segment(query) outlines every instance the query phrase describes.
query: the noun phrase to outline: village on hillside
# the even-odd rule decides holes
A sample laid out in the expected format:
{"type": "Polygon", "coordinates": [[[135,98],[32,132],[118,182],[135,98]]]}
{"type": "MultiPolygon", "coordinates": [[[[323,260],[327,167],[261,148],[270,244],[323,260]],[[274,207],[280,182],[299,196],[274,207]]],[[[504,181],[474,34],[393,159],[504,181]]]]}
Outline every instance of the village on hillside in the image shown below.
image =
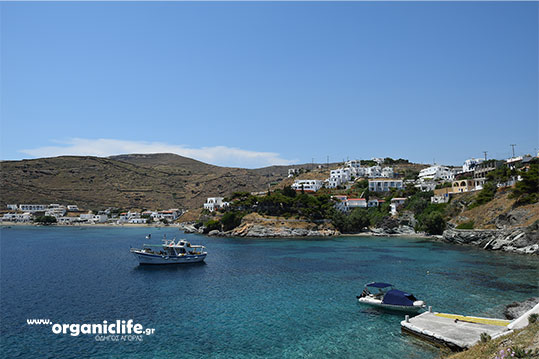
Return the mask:
{"type": "MultiPolygon", "coordinates": [[[[393,160],[389,158],[373,158],[369,160],[350,160],[343,163],[341,167],[332,169],[328,168],[329,176],[325,179],[315,179],[303,178],[305,173],[310,171],[300,167],[292,167],[288,169],[288,179],[295,180],[290,186],[295,192],[316,194],[321,190],[330,195],[336,210],[346,214],[357,208],[366,208],[381,207],[389,197],[389,214],[395,216],[407,200],[407,196],[388,196],[389,194],[402,193],[406,189],[413,188],[417,191],[432,192],[431,203],[447,203],[454,194],[479,191],[484,189],[488,174],[502,167],[506,168],[514,174],[503,181],[496,183],[496,187],[509,187],[522,179],[514,169],[525,170],[536,157],[528,155],[500,160],[476,158],[467,159],[460,168],[434,164],[413,174],[396,172],[391,164],[408,164],[406,159],[393,160]],[[360,194],[353,190],[358,188],[365,188],[360,194]]],[[[182,216],[188,209],[147,210],[110,208],[96,211],[90,211],[79,208],[76,204],[8,204],[0,219],[2,223],[31,223],[71,225],[89,224],[136,225],[162,224],[166,225],[182,221],[182,216]]],[[[219,210],[223,211],[230,206],[230,199],[223,197],[208,197],[202,208],[207,214],[219,210]]],[[[264,196],[268,191],[250,193],[255,196],[264,196]]]]}
{"type": "MultiPolygon", "coordinates": [[[[409,187],[413,187],[423,192],[433,192],[431,203],[447,203],[453,194],[478,191],[482,190],[487,180],[487,175],[505,165],[510,171],[519,168],[526,168],[535,157],[528,155],[501,160],[474,158],[465,160],[462,167],[452,167],[435,164],[420,170],[414,179],[406,178],[404,174],[396,173],[391,166],[382,167],[385,162],[392,162],[392,159],[375,158],[366,161],[354,160],[346,161],[342,167],[331,170],[327,179],[301,179],[301,174],[305,171],[300,168],[289,168],[289,178],[295,178],[291,188],[298,192],[315,193],[324,188],[336,190],[349,190],[359,181],[368,180],[368,191],[372,194],[378,194],[379,199],[372,195],[368,200],[361,195],[357,198],[336,194],[332,196],[336,201],[335,207],[343,212],[347,212],[355,208],[362,208],[377,207],[386,201],[382,199],[388,192],[400,190],[409,187]]],[[[203,207],[213,213],[214,209],[230,206],[224,197],[209,197],[203,207]]],[[[400,197],[391,198],[391,214],[396,215],[398,207],[404,203],[407,198],[400,197]]],[[[522,179],[519,175],[514,175],[504,182],[497,183],[497,187],[506,187],[511,186],[522,179]]]]}

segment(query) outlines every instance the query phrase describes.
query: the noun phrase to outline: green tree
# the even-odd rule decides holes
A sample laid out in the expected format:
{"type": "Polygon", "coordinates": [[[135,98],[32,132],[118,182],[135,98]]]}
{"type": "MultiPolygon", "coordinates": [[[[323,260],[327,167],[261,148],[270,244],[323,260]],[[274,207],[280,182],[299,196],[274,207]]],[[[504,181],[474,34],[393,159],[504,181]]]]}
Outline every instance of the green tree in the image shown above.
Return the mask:
{"type": "Polygon", "coordinates": [[[446,222],[442,215],[438,212],[432,212],[424,218],[422,226],[426,233],[433,235],[437,235],[442,234],[446,226],[446,222]]]}
{"type": "Polygon", "coordinates": [[[204,233],[208,233],[213,230],[221,230],[221,224],[219,220],[210,220],[206,222],[205,221],[204,226],[205,226],[204,233]]]}
{"type": "Polygon", "coordinates": [[[233,229],[240,225],[243,214],[239,212],[234,212],[230,211],[226,213],[225,213],[221,219],[220,222],[224,231],[228,231],[233,229]]]}
{"type": "Polygon", "coordinates": [[[510,196],[518,201],[514,204],[521,205],[538,202],[539,198],[539,190],[538,186],[539,182],[539,164],[536,162],[531,164],[527,172],[521,171],[520,174],[522,180],[516,183],[514,187],[510,196]]]}
{"type": "Polygon", "coordinates": [[[469,207],[469,208],[473,208],[487,203],[491,201],[495,196],[497,189],[496,185],[493,181],[489,181],[484,184],[483,188],[478,194],[474,201],[469,207]]]}
{"type": "Polygon", "coordinates": [[[370,221],[366,210],[361,208],[355,208],[350,214],[347,219],[346,228],[346,232],[355,233],[359,232],[370,225],[370,221]]]}
{"type": "Polygon", "coordinates": [[[52,216],[48,216],[44,215],[45,216],[40,216],[36,217],[34,221],[40,224],[47,225],[55,223],[57,223],[57,221],[56,217],[52,216]]]}
{"type": "Polygon", "coordinates": [[[294,198],[296,195],[296,191],[289,186],[285,186],[282,191],[283,195],[284,195],[288,197],[294,198]]]}

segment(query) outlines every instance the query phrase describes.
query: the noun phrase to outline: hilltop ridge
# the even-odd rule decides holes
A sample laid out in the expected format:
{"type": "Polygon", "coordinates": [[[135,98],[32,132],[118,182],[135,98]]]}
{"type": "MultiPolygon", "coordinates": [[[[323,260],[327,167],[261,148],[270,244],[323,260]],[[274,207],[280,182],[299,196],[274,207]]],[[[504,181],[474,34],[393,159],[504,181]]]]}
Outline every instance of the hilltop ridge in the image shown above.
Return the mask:
{"type": "Polygon", "coordinates": [[[274,166],[257,169],[248,169],[221,167],[173,154],[128,154],[105,158],[88,156],[65,156],[14,161],[2,161],[0,177],[0,204],[3,208],[10,203],[73,203],[88,209],[112,207],[127,208],[196,208],[201,207],[207,196],[225,196],[235,191],[257,191],[266,189],[269,184],[278,181],[287,176],[288,166],[274,166]]]}

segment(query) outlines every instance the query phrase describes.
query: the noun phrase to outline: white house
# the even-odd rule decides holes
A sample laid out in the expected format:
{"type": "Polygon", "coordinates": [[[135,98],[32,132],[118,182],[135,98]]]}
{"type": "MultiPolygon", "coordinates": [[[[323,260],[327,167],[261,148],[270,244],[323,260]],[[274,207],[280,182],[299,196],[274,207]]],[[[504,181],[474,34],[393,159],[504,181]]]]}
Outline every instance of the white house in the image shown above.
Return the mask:
{"type": "Polygon", "coordinates": [[[76,205],[68,205],[67,208],[68,211],[79,211],[78,206],[76,205]]]}
{"type": "Polygon", "coordinates": [[[444,166],[438,165],[433,165],[433,166],[423,169],[419,172],[419,176],[418,176],[421,181],[435,180],[446,181],[452,181],[454,178],[454,172],[449,168],[444,166]]]}
{"type": "Polygon", "coordinates": [[[330,176],[328,180],[328,188],[335,188],[342,184],[347,182],[351,180],[352,172],[351,168],[338,168],[340,169],[332,170],[330,172],[330,176]]]}
{"type": "Polygon", "coordinates": [[[390,207],[391,215],[395,216],[398,212],[397,213],[397,208],[405,203],[406,199],[407,198],[400,198],[396,197],[391,199],[390,207]]]}
{"type": "Polygon", "coordinates": [[[59,217],[58,219],[57,217],[57,222],[63,224],[71,224],[79,219],[76,217],[59,217]]]}
{"type": "Polygon", "coordinates": [[[30,222],[32,219],[32,214],[28,212],[24,213],[8,213],[3,215],[2,220],[2,221],[19,222],[30,222]]]}
{"type": "Polygon", "coordinates": [[[367,203],[366,199],[362,198],[347,198],[347,196],[341,195],[336,195],[331,197],[339,201],[335,204],[335,208],[343,212],[346,212],[355,208],[365,208],[367,207],[367,203]]]}
{"type": "Polygon", "coordinates": [[[83,213],[79,215],[79,219],[82,221],[89,221],[93,220],[94,216],[94,214],[90,212],[91,213],[83,213]]]}
{"type": "Polygon", "coordinates": [[[357,160],[350,160],[345,162],[345,165],[350,168],[361,168],[361,161],[357,160]]]}
{"type": "Polygon", "coordinates": [[[219,208],[223,208],[228,206],[230,204],[227,202],[225,202],[223,197],[209,197],[204,204],[204,209],[206,209],[212,212],[216,209],[219,208]]]}
{"type": "Polygon", "coordinates": [[[394,176],[394,172],[392,167],[384,167],[381,172],[381,177],[388,178],[393,178],[394,176]]]}
{"type": "Polygon", "coordinates": [[[299,173],[299,169],[290,168],[289,170],[288,168],[288,178],[294,177],[295,175],[299,173]]]}
{"type": "Polygon", "coordinates": [[[462,167],[462,172],[469,172],[474,170],[476,166],[484,161],[483,159],[479,158],[470,158],[472,159],[467,159],[464,163],[462,167]]]}
{"type": "Polygon", "coordinates": [[[380,166],[376,165],[371,167],[366,168],[366,173],[369,178],[373,178],[382,177],[382,170],[380,166]]]}
{"type": "Polygon", "coordinates": [[[16,204],[8,204],[7,207],[10,211],[11,210],[17,211],[18,209],[18,205],[16,204]]]}
{"type": "Polygon", "coordinates": [[[301,191],[302,190],[306,192],[315,192],[322,188],[323,182],[322,180],[297,180],[292,184],[291,188],[297,191],[301,191]]]}
{"type": "Polygon", "coordinates": [[[135,224],[145,224],[147,223],[147,219],[145,218],[133,218],[128,221],[128,223],[135,224]]]}
{"type": "Polygon", "coordinates": [[[22,204],[19,206],[19,210],[21,211],[32,212],[38,212],[45,211],[48,207],[47,205],[37,204],[22,204]]]}
{"type": "Polygon", "coordinates": [[[57,208],[50,208],[45,211],[45,215],[48,216],[52,216],[57,218],[61,217],[65,215],[66,211],[65,207],[59,207],[57,208]]]}
{"type": "Polygon", "coordinates": [[[403,188],[403,181],[398,179],[369,179],[369,191],[376,192],[385,192],[390,191],[391,188],[394,188],[398,190],[403,188]]]}
{"type": "Polygon", "coordinates": [[[365,198],[349,198],[351,199],[347,199],[347,207],[348,209],[359,208],[366,208],[367,206],[367,202],[365,198]]]}
{"type": "Polygon", "coordinates": [[[109,217],[105,214],[98,214],[93,216],[92,221],[96,223],[103,223],[107,222],[108,218],[109,217]]]}

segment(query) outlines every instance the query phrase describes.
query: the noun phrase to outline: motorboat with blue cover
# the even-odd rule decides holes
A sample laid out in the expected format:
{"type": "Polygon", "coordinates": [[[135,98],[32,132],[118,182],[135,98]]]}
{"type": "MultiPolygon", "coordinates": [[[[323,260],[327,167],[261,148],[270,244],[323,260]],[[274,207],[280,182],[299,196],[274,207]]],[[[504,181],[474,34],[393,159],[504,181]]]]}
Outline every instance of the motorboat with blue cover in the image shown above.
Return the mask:
{"type": "Polygon", "coordinates": [[[395,289],[392,284],[379,282],[371,282],[373,283],[366,284],[364,289],[360,296],[357,296],[358,301],[361,303],[377,307],[394,310],[415,312],[418,311],[426,306],[424,301],[416,299],[414,295],[412,294],[395,289]]]}

